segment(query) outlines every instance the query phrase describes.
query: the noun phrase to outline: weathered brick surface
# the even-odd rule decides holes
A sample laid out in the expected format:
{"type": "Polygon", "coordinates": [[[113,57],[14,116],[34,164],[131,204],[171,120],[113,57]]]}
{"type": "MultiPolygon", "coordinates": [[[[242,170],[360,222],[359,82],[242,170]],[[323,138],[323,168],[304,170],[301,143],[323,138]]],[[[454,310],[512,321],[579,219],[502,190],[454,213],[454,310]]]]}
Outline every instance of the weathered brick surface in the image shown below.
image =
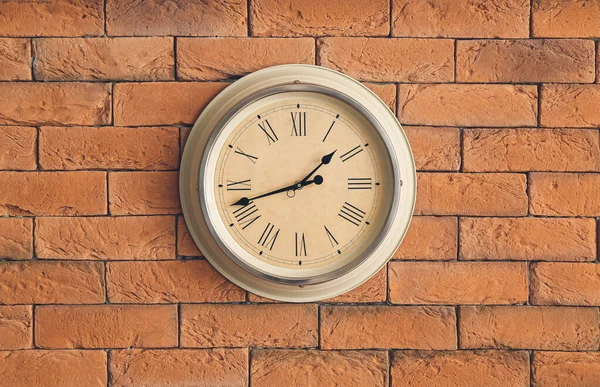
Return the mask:
{"type": "Polygon", "coordinates": [[[35,319],[36,326],[35,337],[35,344],[41,348],[115,348],[138,347],[172,347],[177,345],[177,309],[176,305],[144,306],[98,305],[88,305],[84,306],[41,306],[36,308],[35,319]]]}
{"type": "Polygon", "coordinates": [[[0,179],[4,188],[0,192],[0,210],[3,215],[24,216],[47,215],[60,216],[107,214],[106,195],[106,172],[29,172],[25,173],[13,172],[0,172],[0,179]]]}
{"type": "Polygon", "coordinates": [[[140,128],[128,128],[106,127],[96,128],[74,127],[42,127],[40,131],[39,144],[39,160],[41,169],[59,169],[70,170],[103,168],[108,169],[171,170],[177,169],[179,164],[179,134],[177,128],[154,127],[140,128]]]}
{"type": "Polygon", "coordinates": [[[107,284],[109,301],[115,303],[164,303],[187,302],[243,302],[245,298],[245,291],[224,278],[205,260],[178,260],[174,261],[142,262],[107,262],[107,284]]]}
{"type": "Polygon", "coordinates": [[[573,85],[550,84],[541,86],[540,122],[542,126],[551,127],[579,127],[592,128],[600,126],[600,111],[596,108],[600,102],[600,85],[583,85],[579,84],[573,85]]]}
{"type": "Polygon", "coordinates": [[[457,256],[458,225],[457,218],[453,217],[433,217],[417,216],[413,218],[405,237],[401,245],[394,255],[392,259],[423,260],[455,260],[457,256]]]}
{"type": "Polygon", "coordinates": [[[31,50],[30,41],[27,39],[22,39],[0,38],[0,80],[31,80],[31,74],[30,61],[31,59],[31,50]]]}
{"type": "Polygon", "coordinates": [[[456,37],[467,38],[493,38],[497,37],[512,38],[521,38],[529,36],[529,2],[525,0],[508,0],[500,2],[495,2],[492,6],[484,0],[479,0],[466,2],[459,0],[392,0],[392,36],[456,37]]]}
{"type": "Polygon", "coordinates": [[[412,125],[455,126],[491,126],[495,127],[512,126],[533,126],[537,124],[537,91],[535,86],[525,85],[454,84],[453,84],[400,84],[398,88],[398,116],[401,123],[412,125]]]}
{"type": "Polygon", "coordinates": [[[532,363],[532,381],[534,386],[592,386],[600,380],[600,354],[597,352],[582,352],[578,353],[570,352],[534,352],[532,363]]]}
{"type": "Polygon", "coordinates": [[[525,263],[500,262],[496,263],[478,262],[391,262],[389,266],[389,298],[392,303],[403,304],[513,304],[526,302],[528,298],[527,267],[525,263]]]}
{"type": "Polygon", "coordinates": [[[409,140],[412,150],[417,170],[424,171],[456,171],[460,168],[461,160],[460,130],[458,128],[405,126],[404,130],[409,140]]]}
{"type": "Polygon", "coordinates": [[[594,42],[590,40],[538,39],[531,40],[469,40],[457,42],[457,82],[487,82],[491,83],[512,82],[542,82],[573,83],[593,82],[595,77],[595,51],[594,42]]]}
{"type": "Polygon", "coordinates": [[[288,305],[275,304],[261,305],[181,305],[181,347],[252,347],[257,346],[279,348],[298,348],[315,347],[318,342],[318,327],[317,306],[308,304],[288,305]]]}
{"type": "Polygon", "coordinates": [[[49,262],[34,261],[30,262],[0,262],[0,304],[81,304],[102,303],[106,300],[103,263],[89,262],[49,262]]]}
{"type": "Polygon", "coordinates": [[[325,2],[316,2],[308,0],[255,0],[250,2],[251,6],[250,20],[252,35],[261,36],[387,36],[390,28],[389,2],[382,0],[374,0],[366,3],[360,0],[333,0],[325,2]]]}
{"type": "Polygon", "coordinates": [[[111,215],[134,215],[157,214],[176,214],[181,213],[178,185],[179,181],[179,176],[177,172],[109,172],[108,177],[109,192],[108,194],[109,208],[111,215]]]}
{"type": "Polygon", "coordinates": [[[172,38],[151,38],[81,38],[59,39],[39,39],[35,41],[34,48],[35,59],[34,64],[35,78],[41,80],[164,80],[173,79],[174,73],[173,49],[174,45],[172,38]]]}
{"type": "Polygon", "coordinates": [[[532,173],[529,179],[530,193],[530,212],[535,215],[556,216],[600,216],[600,175],[596,174],[576,174],[554,173],[532,173]]]}
{"type": "Polygon", "coordinates": [[[471,307],[466,306],[460,308],[460,348],[504,348],[552,350],[597,350],[600,343],[600,321],[598,310],[593,308],[518,306],[475,306],[471,307]]]}
{"type": "Polygon", "coordinates": [[[392,39],[370,38],[325,38],[318,41],[319,64],[345,73],[360,80],[384,82],[443,82],[452,81],[454,76],[453,72],[454,60],[453,53],[454,49],[452,40],[446,39],[435,40],[431,39],[392,39]]]}
{"type": "Polygon", "coordinates": [[[384,351],[338,351],[274,350],[260,350],[253,353],[252,359],[250,380],[253,386],[261,386],[265,387],[290,384],[296,386],[358,385],[368,387],[383,387],[388,385],[388,358],[384,351]]]}
{"type": "Polygon", "coordinates": [[[121,36],[169,36],[173,35],[188,36],[212,36],[217,35],[238,36],[247,34],[247,0],[229,0],[214,2],[195,1],[189,2],[185,1],[167,2],[160,0],[135,1],[127,0],[106,0],[106,27],[108,35],[121,36]]]}
{"type": "Polygon", "coordinates": [[[395,84],[389,83],[362,83],[366,86],[372,91],[389,107],[392,112],[396,112],[396,104],[397,106],[396,97],[397,89],[395,84]]]}
{"type": "Polygon", "coordinates": [[[596,257],[596,225],[594,219],[573,219],[527,218],[460,218],[460,259],[471,260],[522,260],[593,261],[596,257]]]}
{"type": "Polygon", "coordinates": [[[19,260],[32,258],[33,254],[33,223],[32,219],[20,218],[0,218],[0,259],[19,260]]]}
{"type": "Polygon", "coordinates": [[[201,256],[202,254],[199,250],[191,236],[187,227],[183,216],[179,216],[177,224],[177,255],[186,256],[201,256]]]}
{"type": "Polygon", "coordinates": [[[28,349],[33,347],[33,335],[32,306],[0,306],[0,350],[9,350],[28,349]]]}
{"type": "Polygon", "coordinates": [[[254,71],[270,66],[295,63],[304,64],[314,64],[315,59],[314,46],[314,40],[309,38],[291,39],[212,38],[180,38],[177,43],[177,53],[178,57],[177,70],[180,79],[204,80],[216,80],[242,76],[254,71]]]}
{"type": "Polygon", "coordinates": [[[62,218],[38,218],[36,222],[36,253],[39,258],[60,259],[128,260],[175,259],[175,219],[171,216],[136,216],[134,217],[84,217],[62,218]]]}
{"type": "Polygon", "coordinates": [[[101,125],[110,123],[111,107],[111,93],[109,84],[93,83],[41,83],[19,82],[1,82],[0,87],[0,125],[101,125]]]}
{"type": "Polygon", "coordinates": [[[540,305],[579,305],[600,306],[600,292],[597,291],[600,287],[600,265],[593,263],[537,262],[532,265],[531,272],[531,299],[532,303],[540,305]]]}
{"type": "Polygon", "coordinates": [[[320,309],[321,329],[320,343],[322,349],[398,348],[421,349],[456,349],[456,318],[453,307],[408,307],[397,306],[393,307],[375,306],[325,306],[320,309]]]}
{"type": "Polygon", "coordinates": [[[22,127],[12,126],[10,127],[0,127],[0,143],[2,146],[0,149],[0,170],[31,170],[36,169],[36,148],[37,132],[36,128],[30,127],[22,127]]]}
{"type": "Polygon", "coordinates": [[[174,349],[154,350],[135,349],[131,350],[114,350],[110,352],[109,370],[111,386],[152,385],[206,385],[242,387],[247,385],[248,365],[248,353],[246,349],[174,349]]]}
{"type": "Polygon", "coordinates": [[[480,172],[508,172],[551,171],[600,171],[600,144],[598,132],[584,129],[524,129],[464,129],[463,146],[463,166],[465,171],[480,172]]]}
{"type": "Polygon", "coordinates": [[[597,37],[600,33],[600,21],[597,16],[600,11],[600,4],[593,1],[589,2],[552,0],[534,0],[532,3],[532,18],[533,36],[538,37],[597,37]]]}
{"type": "Polygon", "coordinates": [[[529,357],[526,351],[446,351],[442,352],[426,351],[397,351],[393,353],[391,376],[394,387],[400,386],[429,385],[445,386],[449,385],[458,386],[475,386],[480,385],[501,387],[506,386],[524,386],[529,385],[529,357]]]}
{"type": "Polygon", "coordinates": [[[418,175],[417,182],[418,187],[415,213],[425,215],[467,215],[490,216],[516,216],[525,215],[527,211],[527,204],[526,181],[525,175],[515,174],[478,174],[456,173],[422,173],[418,175]]]}
{"type": "Polygon", "coordinates": [[[26,351],[0,351],[0,367],[3,385],[14,387],[28,387],[57,386],[74,387],[83,385],[87,386],[102,387],[107,385],[107,353],[100,350],[95,351],[85,350],[63,350],[59,351],[37,350],[30,350],[26,351]]]}

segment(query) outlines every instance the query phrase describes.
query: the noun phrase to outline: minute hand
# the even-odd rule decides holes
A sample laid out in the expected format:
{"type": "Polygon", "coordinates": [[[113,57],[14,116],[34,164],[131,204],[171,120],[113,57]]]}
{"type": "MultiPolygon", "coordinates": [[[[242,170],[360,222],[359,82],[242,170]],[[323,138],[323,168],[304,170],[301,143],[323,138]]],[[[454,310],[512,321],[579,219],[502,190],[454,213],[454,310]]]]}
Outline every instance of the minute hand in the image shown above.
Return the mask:
{"type": "Polygon", "coordinates": [[[300,184],[306,183],[311,176],[323,165],[329,164],[333,156],[337,150],[334,150],[333,152],[322,157],[321,162],[318,166],[309,173],[305,178],[300,181],[300,184]]]}
{"type": "Polygon", "coordinates": [[[315,179],[304,182],[297,183],[263,194],[251,198],[243,197],[231,206],[239,205],[246,206],[250,201],[265,197],[284,192],[291,190],[295,190],[314,183],[320,185],[323,181],[322,177],[316,175],[315,179]]]}

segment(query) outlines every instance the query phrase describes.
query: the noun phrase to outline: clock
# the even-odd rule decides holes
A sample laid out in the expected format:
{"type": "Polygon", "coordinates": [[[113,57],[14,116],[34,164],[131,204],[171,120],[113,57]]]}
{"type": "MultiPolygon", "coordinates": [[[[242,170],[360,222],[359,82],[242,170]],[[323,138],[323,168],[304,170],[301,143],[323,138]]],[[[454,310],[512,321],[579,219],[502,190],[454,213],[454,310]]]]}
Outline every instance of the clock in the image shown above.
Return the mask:
{"type": "Polygon", "coordinates": [[[355,288],[379,271],[392,256],[403,239],[411,219],[415,201],[416,183],[415,167],[409,143],[396,117],[376,95],[360,83],[341,73],[321,67],[308,65],[282,65],[257,71],[235,82],[215,97],[198,118],[185,145],[180,172],[180,193],[183,212],[190,234],[208,261],[223,275],[246,290],[271,299],[294,302],[307,302],[330,298],[355,288]]]}

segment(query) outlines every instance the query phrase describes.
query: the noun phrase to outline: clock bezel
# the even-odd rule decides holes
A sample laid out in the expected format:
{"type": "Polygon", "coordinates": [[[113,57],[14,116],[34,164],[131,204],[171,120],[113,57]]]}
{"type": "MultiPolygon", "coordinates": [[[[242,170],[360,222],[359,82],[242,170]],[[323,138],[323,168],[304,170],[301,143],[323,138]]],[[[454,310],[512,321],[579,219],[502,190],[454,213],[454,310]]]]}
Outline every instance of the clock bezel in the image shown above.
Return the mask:
{"type": "Polygon", "coordinates": [[[376,95],[360,83],[341,73],[321,67],[309,65],[282,65],[261,70],[246,76],[226,88],[206,107],[196,122],[188,138],[183,154],[180,173],[180,194],[185,220],[192,237],[210,263],[223,275],[238,285],[261,296],[284,301],[305,302],[329,298],[355,288],[375,274],[392,256],[405,234],[411,219],[415,201],[416,177],[414,162],[408,141],[396,117],[376,95]],[[218,214],[213,196],[214,173],[208,164],[208,160],[217,160],[215,145],[227,123],[245,107],[265,97],[293,91],[315,92],[339,99],[354,108],[374,126],[388,151],[394,178],[393,196],[390,211],[381,232],[361,257],[338,269],[318,276],[290,278],[272,275],[249,265],[231,248],[232,242],[225,243],[224,239],[232,239],[227,230],[216,228],[215,218],[218,214]]]}

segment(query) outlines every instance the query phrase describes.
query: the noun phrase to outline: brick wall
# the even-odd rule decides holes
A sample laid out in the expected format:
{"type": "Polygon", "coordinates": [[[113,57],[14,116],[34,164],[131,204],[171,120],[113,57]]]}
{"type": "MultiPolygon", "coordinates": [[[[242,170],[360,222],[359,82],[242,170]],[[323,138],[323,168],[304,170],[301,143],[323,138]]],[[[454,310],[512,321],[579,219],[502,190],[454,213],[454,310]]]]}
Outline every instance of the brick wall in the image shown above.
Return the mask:
{"type": "Polygon", "coordinates": [[[318,386],[491,385],[505,386],[596,385],[600,379],[600,266],[597,253],[597,219],[600,215],[600,87],[597,74],[600,1],[542,0],[328,0],[252,0],[190,1],[74,0],[0,1],[0,386],[248,385],[257,386],[308,385],[318,386]],[[411,140],[419,173],[417,207],[407,239],[386,268],[353,292],[319,304],[296,305],[274,303],[239,289],[215,272],[199,254],[185,228],[176,190],[180,155],[190,127],[209,100],[232,81],[249,72],[280,63],[314,63],[340,70],[368,84],[397,114],[411,140]]]}

